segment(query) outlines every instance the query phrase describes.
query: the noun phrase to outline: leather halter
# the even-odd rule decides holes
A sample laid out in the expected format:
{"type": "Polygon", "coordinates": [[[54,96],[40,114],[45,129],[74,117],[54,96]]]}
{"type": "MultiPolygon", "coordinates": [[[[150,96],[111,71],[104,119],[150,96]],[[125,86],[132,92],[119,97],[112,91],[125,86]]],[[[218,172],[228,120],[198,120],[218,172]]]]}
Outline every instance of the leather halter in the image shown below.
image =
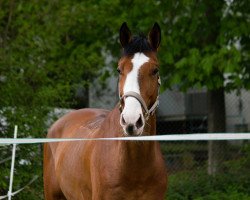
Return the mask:
{"type": "Polygon", "coordinates": [[[158,94],[156,100],[152,106],[148,109],[146,104],[144,100],[141,96],[141,95],[135,92],[131,91],[125,93],[122,97],[120,95],[120,112],[122,112],[122,107],[121,105],[122,101],[128,97],[133,97],[137,99],[139,101],[145,112],[145,117],[147,121],[150,115],[152,116],[155,112],[159,104],[159,89],[161,84],[161,80],[159,76],[158,79],[158,94]]]}

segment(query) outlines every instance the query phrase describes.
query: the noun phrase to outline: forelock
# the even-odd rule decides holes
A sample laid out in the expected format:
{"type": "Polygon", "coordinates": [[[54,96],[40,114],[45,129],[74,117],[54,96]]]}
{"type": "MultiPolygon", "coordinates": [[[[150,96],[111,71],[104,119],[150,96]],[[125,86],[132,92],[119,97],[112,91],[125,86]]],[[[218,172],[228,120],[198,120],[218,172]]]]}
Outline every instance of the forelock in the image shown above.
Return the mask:
{"type": "Polygon", "coordinates": [[[150,45],[145,35],[141,34],[139,36],[135,36],[133,37],[131,42],[125,47],[124,48],[123,54],[126,56],[130,56],[135,54],[136,53],[143,53],[152,52],[153,50],[150,46],[150,45]]]}

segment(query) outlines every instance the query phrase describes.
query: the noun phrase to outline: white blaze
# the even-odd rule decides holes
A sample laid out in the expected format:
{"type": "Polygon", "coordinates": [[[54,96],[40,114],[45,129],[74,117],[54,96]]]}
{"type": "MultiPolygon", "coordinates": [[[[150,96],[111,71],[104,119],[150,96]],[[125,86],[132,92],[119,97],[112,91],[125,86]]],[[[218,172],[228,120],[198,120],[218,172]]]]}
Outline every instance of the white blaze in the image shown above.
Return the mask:
{"type": "MultiPolygon", "coordinates": [[[[139,71],[140,69],[143,65],[144,64],[149,61],[148,57],[142,53],[136,53],[131,61],[133,66],[132,65],[132,70],[128,73],[126,78],[123,90],[124,94],[127,92],[132,91],[137,93],[140,94],[139,81],[138,82],[139,71]]],[[[140,116],[141,115],[143,116],[141,105],[139,101],[133,97],[127,97],[125,100],[125,105],[122,114],[126,123],[129,124],[129,123],[134,124],[136,123],[140,116]]]]}

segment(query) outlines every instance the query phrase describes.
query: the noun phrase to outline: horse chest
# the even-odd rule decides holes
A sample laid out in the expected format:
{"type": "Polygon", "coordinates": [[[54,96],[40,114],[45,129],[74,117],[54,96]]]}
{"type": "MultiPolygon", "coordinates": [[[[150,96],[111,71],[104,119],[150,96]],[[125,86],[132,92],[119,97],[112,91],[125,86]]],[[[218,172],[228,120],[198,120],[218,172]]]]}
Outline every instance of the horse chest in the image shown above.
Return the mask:
{"type": "MultiPolygon", "coordinates": [[[[101,178],[99,180],[97,190],[100,196],[98,197],[103,197],[100,199],[109,200],[155,200],[159,200],[163,199],[164,193],[162,188],[166,188],[165,187],[164,183],[160,181],[158,176],[154,173],[156,172],[149,171],[146,173],[139,173],[135,174],[127,171],[127,173],[123,171],[117,170],[112,171],[108,170],[108,171],[103,170],[101,178]]],[[[93,193],[97,194],[97,192],[93,193]]]]}
{"type": "MultiPolygon", "coordinates": [[[[98,195],[98,197],[92,199],[116,200],[120,200],[124,199],[133,200],[133,199],[140,200],[159,200],[163,199],[165,188],[165,181],[166,177],[164,164],[161,159],[159,159],[149,153],[145,154],[146,153],[139,152],[139,148],[141,151],[143,146],[140,146],[132,149],[133,146],[127,147],[123,142],[121,148],[115,148],[115,143],[110,142],[106,144],[114,144],[102,149],[99,145],[94,155],[100,155],[102,152],[102,157],[94,156],[92,162],[92,166],[96,166],[90,169],[92,176],[92,194],[98,195]],[[138,151],[138,156],[134,153],[138,151]],[[123,150],[126,149],[126,152],[123,150]]],[[[116,145],[119,147],[119,144],[116,145]]]]}
{"type": "Polygon", "coordinates": [[[157,182],[153,180],[149,183],[150,182],[146,182],[134,181],[132,182],[128,180],[125,180],[116,185],[114,184],[107,184],[101,188],[100,192],[100,196],[105,200],[155,200],[159,200],[163,199],[164,193],[161,192],[161,187],[157,182]]]}

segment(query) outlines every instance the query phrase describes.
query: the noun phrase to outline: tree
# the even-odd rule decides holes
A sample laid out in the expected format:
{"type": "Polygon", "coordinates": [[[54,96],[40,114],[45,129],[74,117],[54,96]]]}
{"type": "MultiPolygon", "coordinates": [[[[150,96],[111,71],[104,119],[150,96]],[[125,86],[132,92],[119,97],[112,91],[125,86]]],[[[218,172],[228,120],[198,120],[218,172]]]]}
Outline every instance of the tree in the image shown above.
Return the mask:
{"type": "MultiPolygon", "coordinates": [[[[48,114],[56,107],[66,108],[83,107],[87,106],[87,102],[83,105],[74,98],[76,91],[80,88],[86,91],[85,96],[86,98],[88,87],[92,80],[101,75],[100,69],[104,66],[104,57],[102,53],[105,49],[105,43],[107,35],[111,37],[109,31],[100,19],[105,19],[105,15],[108,10],[103,13],[99,13],[99,7],[89,1],[80,2],[76,1],[55,1],[39,2],[35,0],[23,1],[0,1],[0,47],[0,97],[1,137],[12,137],[13,127],[15,123],[19,126],[19,132],[18,137],[45,137],[48,126],[48,114]]],[[[16,173],[14,184],[14,188],[18,189],[27,183],[36,174],[40,175],[38,183],[42,183],[41,149],[39,145],[23,145],[17,150],[16,173]]],[[[9,161],[0,165],[0,190],[1,194],[6,194],[10,164],[9,161]]],[[[11,152],[11,148],[7,147],[0,151],[1,158],[7,157],[11,152]]],[[[28,199],[35,199],[43,194],[36,195],[37,191],[31,191],[28,199]]],[[[21,194],[17,198],[22,198],[21,194]]]]}
{"type": "MultiPolygon", "coordinates": [[[[87,103],[83,105],[74,98],[75,94],[79,88],[85,92],[85,101],[88,93],[88,87],[91,82],[99,76],[100,81],[104,81],[109,74],[103,68],[106,55],[112,55],[117,58],[120,53],[118,39],[118,31],[121,24],[129,18],[127,12],[132,5],[131,2],[107,1],[84,1],[80,2],[76,0],[72,1],[63,0],[59,1],[55,0],[44,2],[34,0],[22,1],[9,0],[11,1],[0,1],[0,79],[0,93],[1,137],[12,137],[13,127],[16,123],[19,127],[19,132],[18,137],[45,137],[48,126],[48,114],[56,107],[65,108],[84,107],[87,103]]],[[[17,150],[16,173],[14,184],[14,189],[19,188],[24,185],[31,179],[33,175],[40,174],[39,187],[41,187],[42,178],[41,171],[41,148],[37,145],[23,145],[17,150]],[[37,169],[32,175],[29,169],[37,169]]],[[[9,167],[10,163],[7,162],[0,166],[0,189],[1,194],[6,194],[7,188],[9,167]]],[[[21,198],[26,194],[26,198],[33,199],[42,194],[34,190],[28,194],[24,192],[16,198],[21,198]]],[[[3,149],[0,153],[4,159],[12,150],[8,147],[3,149]]],[[[140,2],[136,2],[136,10],[140,9],[140,2]]],[[[147,9],[147,14],[151,11],[147,9]]]]}
{"type": "MultiPolygon", "coordinates": [[[[250,75],[249,57],[250,39],[249,20],[250,7],[247,1],[204,1],[200,0],[170,1],[153,1],[131,0],[118,1],[108,0],[99,0],[71,1],[63,0],[39,1],[35,0],[19,1],[12,0],[8,1],[0,1],[0,96],[0,115],[5,117],[0,126],[2,137],[12,137],[13,125],[18,123],[20,132],[19,137],[44,137],[46,132],[48,113],[55,107],[84,107],[87,103],[82,103],[75,98],[76,91],[80,88],[86,97],[89,84],[98,77],[102,84],[110,73],[104,69],[106,55],[112,55],[114,61],[111,67],[115,68],[119,54],[118,31],[121,24],[125,21],[135,30],[131,32],[139,32],[137,28],[146,33],[156,20],[161,25],[162,33],[161,51],[159,55],[163,88],[165,89],[177,84],[184,91],[191,87],[207,87],[211,94],[215,93],[222,94],[223,90],[228,91],[240,88],[250,89],[249,73],[250,75]],[[227,81],[224,80],[227,73],[227,81]]],[[[22,151],[18,151],[18,161],[23,159],[28,160],[30,164],[19,166],[16,171],[18,175],[15,179],[16,188],[28,182],[32,177],[27,169],[38,169],[37,174],[41,173],[41,160],[36,158],[41,156],[39,146],[21,146],[22,151]]],[[[0,174],[0,192],[6,187],[9,163],[0,166],[0,170],[4,172],[0,174]]],[[[214,111],[221,108],[220,116],[213,112],[214,119],[223,119],[224,113],[222,96],[221,105],[215,104],[214,111]]],[[[1,158],[7,156],[11,149],[5,148],[0,152],[1,158]]],[[[35,199],[38,191],[29,192],[30,199],[35,199]]],[[[220,129],[211,127],[211,133],[220,129]]]]}
{"type": "MultiPolygon", "coordinates": [[[[224,91],[229,91],[240,88],[244,88],[249,89],[249,40],[250,30],[246,27],[250,20],[249,12],[250,8],[246,1],[184,1],[182,2],[178,1],[173,5],[168,18],[169,36],[166,43],[168,45],[165,51],[168,52],[166,58],[169,67],[164,70],[165,78],[165,84],[169,86],[175,84],[179,85],[181,89],[186,90],[191,87],[206,87],[208,90],[208,132],[225,132],[225,110],[224,91]]],[[[219,165],[225,153],[226,142],[209,142],[209,173],[212,174],[219,171],[219,165]],[[218,152],[224,152],[223,156],[218,152]]]]}

